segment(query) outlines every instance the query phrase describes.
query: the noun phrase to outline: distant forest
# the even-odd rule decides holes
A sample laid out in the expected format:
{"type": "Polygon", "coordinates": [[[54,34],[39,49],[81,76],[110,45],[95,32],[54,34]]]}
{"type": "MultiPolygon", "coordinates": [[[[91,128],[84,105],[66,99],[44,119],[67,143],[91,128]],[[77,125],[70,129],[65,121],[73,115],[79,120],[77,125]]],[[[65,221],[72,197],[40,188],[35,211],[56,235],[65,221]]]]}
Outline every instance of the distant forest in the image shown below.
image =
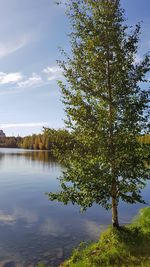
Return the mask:
{"type": "MultiPolygon", "coordinates": [[[[75,143],[75,139],[73,135],[66,130],[62,129],[57,130],[53,129],[45,128],[42,134],[34,134],[30,136],[23,137],[0,137],[0,147],[3,148],[21,148],[25,149],[42,150],[48,150],[52,152],[52,155],[54,151],[58,150],[63,152],[64,151],[71,149],[71,147],[73,147],[75,143]]],[[[148,134],[139,137],[139,141],[146,147],[146,158],[150,158],[150,151],[149,147],[150,143],[150,134],[148,134]]]]}
{"type": "Polygon", "coordinates": [[[2,137],[1,135],[0,140],[0,147],[3,148],[19,148],[20,146],[20,142],[21,144],[22,138],[20,137],[2,137]]]}
{"type": "Polygon", "coordinates": [[[29,136],[23,137],[0,137],[0,147],[3,148],[21,148],[25,149],[42,150],[46,150],[53,151],[54,149],[65,150],[71,146],[74,145],[73,137],[71,133],[70,134],[67,130],[61,129],[57,130],[53,129],[45,128],[42,134],[34,134],[29,136]]]}

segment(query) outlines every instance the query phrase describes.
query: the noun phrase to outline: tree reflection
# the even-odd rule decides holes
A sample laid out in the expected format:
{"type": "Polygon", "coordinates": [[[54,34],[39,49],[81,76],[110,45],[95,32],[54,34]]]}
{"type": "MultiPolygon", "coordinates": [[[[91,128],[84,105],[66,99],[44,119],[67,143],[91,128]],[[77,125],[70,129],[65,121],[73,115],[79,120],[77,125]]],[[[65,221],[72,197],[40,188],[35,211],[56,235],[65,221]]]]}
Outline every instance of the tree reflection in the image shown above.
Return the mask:
{"type": "Polygon", "coordinates": [[[0,163],[5,157],[5,156],[13,158],[14,157],[18,158],[22,157],[28,160],[29,161],[35,162],[39,162],[43,164],[43,166],[48,166],[48,165],[52,167],[57,165],[56,159],[51,154],[49,151],[30,150],[24,150],[20,149],[18,150],[14,149],[6,150],[4,148],[3,152],[1,149],[0,154],[0,163]]]}

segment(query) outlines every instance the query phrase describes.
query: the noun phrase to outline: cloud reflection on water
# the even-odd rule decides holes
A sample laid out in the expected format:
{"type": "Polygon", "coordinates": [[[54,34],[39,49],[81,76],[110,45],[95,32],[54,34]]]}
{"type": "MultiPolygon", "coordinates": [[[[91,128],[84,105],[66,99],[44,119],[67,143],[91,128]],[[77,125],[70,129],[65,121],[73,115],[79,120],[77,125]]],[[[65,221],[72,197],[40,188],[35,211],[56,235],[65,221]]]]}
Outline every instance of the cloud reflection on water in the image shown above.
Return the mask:
{"type": "Polygon", "coordinates": [[[48,235],[56,237],[64,233],[64,227],[57,221],[51,218],[47,218],[41,225],[40,227],[40,231],[41,235],[46,236],[50,236],[48,235]]]}
{"type": "Polygon", "coordinates": [[[10,225],[14,224],[15,220],[15,217],[14,216],[10,214],[6,214],[2,211],[0,211],[0,224],[10,225]]]}
{"type": "Polygon", "coordinates": [[[27,225],[28,223],[28,226],[33,224],[37,222],[38,222],[38,217],[36,213],[34,212],[32,212],[26,209],[18,208],[16,207],[13,212],[9,214],[4,212],[5,211],[0,210],[0,224],[7,225],[12,225],[16,223],[18,222],[16,221],[23,220],[27,225]]]}
{"type": "Polygon", "coordinates": [[[103,225],[100,225],[94,221],[89,220],[85,220],[84,225],[85,223],[85,228],[87,232],[87,236],[88,235],[90,239],[98,239],[100,235],[100,233],[107,227],[103,225]]]}

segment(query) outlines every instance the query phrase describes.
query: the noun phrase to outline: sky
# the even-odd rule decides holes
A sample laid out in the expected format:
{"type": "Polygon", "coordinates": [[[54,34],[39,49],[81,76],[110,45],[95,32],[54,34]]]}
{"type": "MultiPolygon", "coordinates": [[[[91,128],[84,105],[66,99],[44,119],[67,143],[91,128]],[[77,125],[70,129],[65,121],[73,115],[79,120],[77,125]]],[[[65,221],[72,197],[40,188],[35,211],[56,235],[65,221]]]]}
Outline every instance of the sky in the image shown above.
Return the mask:
{"type": "MultiPolygon", "coordinates": [[[[58,48],[61,47],[68,53],[70,47],[69,43],[69,39],[67,35],[70,31],[70,26],[65,14],[64,6],[56,5],[54,0],[0,0],[0,127],[8,136],[17,135],[23,136],[35,133],[41,133],[43,125],[44,126],[58,129],[64,127],[64,108],[61,99],[61,94],[57,84],[58,79],[63,79],[61,72],[56,62],[61,56],[58,48]]],[[[128,24],[133,25],[142,20],[142,31],[140,47],[137,57],[137,62],[141,58],[143,54],[150,50],[150,0],[121,0],[122,6],[125,10],[128,24]]]]}

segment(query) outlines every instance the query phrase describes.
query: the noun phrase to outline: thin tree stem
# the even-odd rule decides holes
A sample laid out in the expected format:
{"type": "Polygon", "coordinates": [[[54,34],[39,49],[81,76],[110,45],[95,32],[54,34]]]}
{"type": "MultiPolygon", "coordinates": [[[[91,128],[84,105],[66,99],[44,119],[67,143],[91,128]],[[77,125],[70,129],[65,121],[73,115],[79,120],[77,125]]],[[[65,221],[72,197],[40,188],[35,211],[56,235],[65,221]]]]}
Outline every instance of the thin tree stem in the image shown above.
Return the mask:
{"type": "Polygon", "coordinates": [[[111,192],[112,198],[112,223],[113,227],[119,227],[118,218],[118,212],[117,193],[117,188],[115,170],[115,158],[114,160],[115,154],[114,144],[113,127],[113,109],[112,90],[111,80],[110,65],[110,52],[108,47],[107,56],[107,66],[108,84],[108,88],[109,106],[109,119],[110,137],[110,152],[111,168],[112,168],[111,170],[113,178],[112,179],[112,188],[111,192]]]}

